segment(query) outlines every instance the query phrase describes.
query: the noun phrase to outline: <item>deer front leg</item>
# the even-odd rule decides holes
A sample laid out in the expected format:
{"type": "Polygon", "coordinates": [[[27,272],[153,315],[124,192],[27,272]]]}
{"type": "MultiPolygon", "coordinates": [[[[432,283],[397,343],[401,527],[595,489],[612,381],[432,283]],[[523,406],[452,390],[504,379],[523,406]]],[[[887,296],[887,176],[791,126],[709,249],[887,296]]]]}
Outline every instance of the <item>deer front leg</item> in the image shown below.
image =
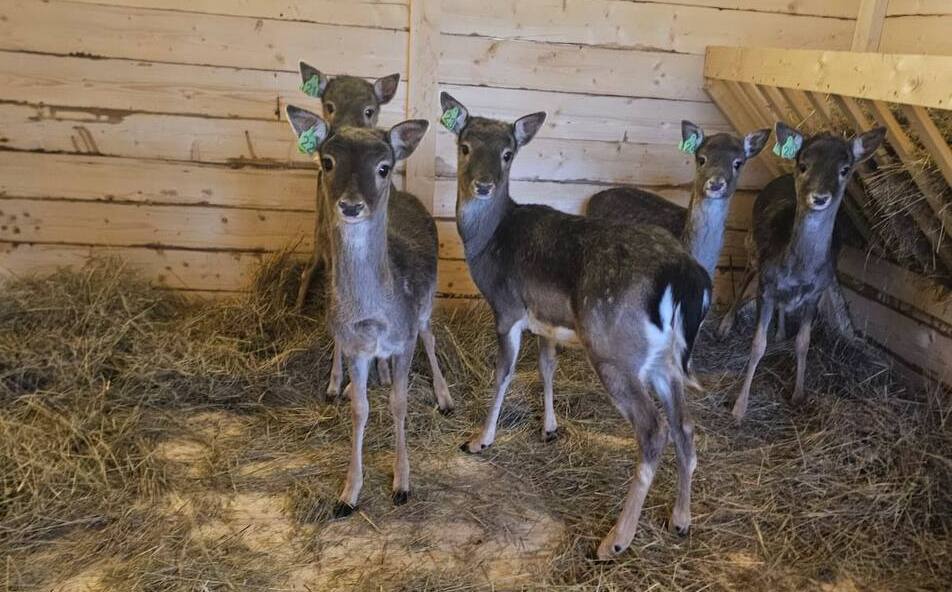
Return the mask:
{"type": "Polygon", "coordinates": [[[326,391],[326,399],[331,400],[336,399],[339,395],[343,378],[342,357],[339,345],[335,339],[332,356],[332,363],[329,381],[326,391]]]}
{"type": "Polygon", "coordinates": [[[805,307],[796,339],[796,355],[797,363],[795,387],[791,402],[795,404],[803,403],[804,398],[804,382],[807,354],[809,349],[813,322],[817,311],[816,304],[805,307]]]}
{"type": "Polygon", "coordinates": [[[299,289],[295,304],[295,311],[299,313],[303,310],[309,289],[318,266],[319,257],[316,251],[309,260],[307,265],[302,272],[299,289]]]}
{"type": "Polygon", "coordinates": [[[557,439],[557,421],[554,409],[553,379],[556,367],[556,342],[545,337],[539,335],[539,371],[543,386],[544,410],[542,436],[543,442],[551,442],[557,439]]]}
{"type": "Polygon", "coordinates": [[[747,302],[752,298],[752,294],[749,294],[753,285],[753,282],[756,277],[756,270],[752,269],[748,269],[743,282],[743,287],[739,295],[731,304],[730,308],[722,318],[718,326],[717,333],[718,338],[723,340],[729,335],[732,329],[739,311],[743,306],[747,302]]]}
{"type": "Polygon", "coordinates": [[[744,383],[742,388],[734,404],[732,414],[739,423],[746,413],[750,391],[756,369],[765,352],[767,343],[767,336],[775,304],[762,296],[758,301],[758,323],[755,331],[744,383]]]}
{"type": "Polygon", "coordinates": [[[393,365],[393,383],[390,398],[390,408],[394,423],[394,438],[395,454],[392,497],[393,505],[402,505],[408,501],[410,494],[410,469],[405,434],[405,423],[407,412],[408,384],[411,364],[417,338],[413,337],[406,351],[397,354],[392,357],[393,365]]]}
{"type": "Polygon", "coordinates": [[[517,323],[503,331],[497,331],[498,348],[495,372],[495,395],[491,408],[480,434],[460,446],[464,452],[475,454],[487,449],[495,441],[496,426],[506,392],[512,377],[521,342],[522,323],[517,323]]]}
{"type": "Polygon", "coordinates": [[[430,323],[426,322],[421,328],[420,334],[429,363],[433,381],[433,388],[437,401],[439,411],[444,415],[448,415],[454,410],[455,404],[451,396],[444,376],[440,368],[435,349],[435,338],[432,332],[430,323]]]}
{"type": "Polygon", "coordinates": [[[381,386],[387,386],[391,385],[392,381],[390,370],[389,359],[382,357],[377,359],[376,364],[379,382],[381,386]]]}
{"type": "Polygon", "coordinates": [[[351,402],[352,420],[352,435],[350,463],[342,492],[334,509],[334,516],[338,518],[350,515],[356,508],[359,494],[362,487],[362,450],[364,434],[369,414],[369,406],[367,398],[367,381],[371,357],[359,356],[348,360],[350,383],[347,390],[351,402]]]}

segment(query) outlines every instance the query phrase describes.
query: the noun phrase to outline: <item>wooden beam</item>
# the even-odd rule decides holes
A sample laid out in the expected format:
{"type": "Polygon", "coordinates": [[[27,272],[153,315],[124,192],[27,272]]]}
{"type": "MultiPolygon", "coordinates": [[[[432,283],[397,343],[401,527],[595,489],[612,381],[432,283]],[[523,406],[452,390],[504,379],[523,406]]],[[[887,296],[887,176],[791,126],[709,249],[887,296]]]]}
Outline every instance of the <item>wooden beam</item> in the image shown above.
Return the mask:
{"type": "Polygon", "coordinates": [[[801,127],[805,131],[816,132],[816,126],[810,122],[813,114],[812,107],[806,99],[803,93],[794,89],[784,88],[779,88],[780,93],[784,97],[799,120],[797,127],[801,127]]]}
{"type": "MultiPolygon", "coordinates": [[[[759,126],[725,82],[708,79],[706,83],[707,92],[736,130],[741,133],[747,133],[759,128],[759,126]]],[[[767,169],[771,176],[777,176],[781,171],[778,164],[768,157],[760,160],[767,169]]]]}
{"type": "Polygon", "coordinates": [[[888,0],[861,0],[855,26],[851,50],[857,52],[875,52],[879,50],[885,18],[888,0]]]}
{"type": "Polygon", "coordinates": [[[927,110],[918,106],[904,105],[904,112],[920,141],[929,152],[948,184],[952,188],[952,150],[946,142],[944,137],[933,121],[927,110]]]}
{"type": "MultiPolygon", "coordinates": [[[[440,56],[440,30],[441,0],[410,0],[409,70],[408,107],[408,118],[432,121],[438,108],[437,94],[438,88],[437,74],[440,56]]],[[[432,128],[421,142],[407,165],[406,186],[407,191],[417,196],[432,213],[435,193],[437,130],[432,128]]]]}
{"type": "Polygon", "coordinates": [[[707,50],[704,72],[706,77],[857,97],[946,109],[952,108],[952,56],[859,53],[818,50],[719,47],[714,45],[707,50]]]}

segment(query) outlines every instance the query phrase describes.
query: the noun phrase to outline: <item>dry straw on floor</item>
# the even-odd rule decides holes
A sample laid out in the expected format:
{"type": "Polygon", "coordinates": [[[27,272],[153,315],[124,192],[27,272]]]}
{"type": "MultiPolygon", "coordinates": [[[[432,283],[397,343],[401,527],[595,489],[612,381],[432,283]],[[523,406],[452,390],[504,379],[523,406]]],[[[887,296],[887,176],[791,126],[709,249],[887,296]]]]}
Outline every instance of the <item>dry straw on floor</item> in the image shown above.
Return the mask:
{"type": "Polygon", "coordinates": [[[724,405],[737,389],[750,339],[746,334],[718,344],[705,330],[695,362],[707,391],[690,399],[697,423],[699,465],[694,490],[695,525],[689,538],[679,540],[664,529],[674,495],[674,453],[667,451],[631,551],[614,564],[593,562],[593,549],[615,515],[636,457],[635,444],[579,352],[562,353],[555,385],[562,438],[551,445],[540,442],[541,397],[530,339],[503,411],[499,441],[483,458],[464,456],[456,447],[482,420],[490,390],[495,340],[485,311],[438,318],[441,359],[459,409],[451,418],[436,413],[423,356],[414,367],[409,420],[413,497],[407,506],[390,505],[391,425],[383,389],[373,389],[366,445],[366,481],[359,515],[331,522],[328,511],[345,471],[350,434],[346,402],[321,402],[330,348],[316,309],[301,317],[289,309],[298,274],[286,256],[278,256],[261,271],[252,293],[242,299],[196,304],[150,288],[114,262],[96,262],[80,272],[8,282],[0,295],[0,558],[8,590],[673,590],[939,590],[952,579],[950,532],[952,524],[952,404],[947,393],[910,391],[873,352],[818,331],[810,358],[808,408],[793,410],[781,401],[792,380],[792,351],[784,344],[773,345],[761,366],[747,423],[737,429],[724,405]]]}

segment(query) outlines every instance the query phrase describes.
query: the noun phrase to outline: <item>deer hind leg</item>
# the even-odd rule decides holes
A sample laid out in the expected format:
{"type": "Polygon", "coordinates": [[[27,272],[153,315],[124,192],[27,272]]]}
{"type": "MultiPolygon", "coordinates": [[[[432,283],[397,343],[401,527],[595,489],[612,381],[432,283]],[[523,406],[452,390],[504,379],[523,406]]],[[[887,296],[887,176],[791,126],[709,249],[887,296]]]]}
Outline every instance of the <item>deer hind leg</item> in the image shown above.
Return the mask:
{"type": "Polygon", "coordinates": [[[376,365],[379,382],[381,386],[390,386],[392,382],[389,359],[384,357],[376,358],[376,365]]]}
{"type": "Polygon", "coordinates": [[[307,265],[302,272],[300,285],[295,304],[295,311],[299,313],[303,310],[309,289],[318,266],[319,259],[319,255],[315,252],[309,260],[307,265]]]}
{"type": "Polygon", "coordinates": [[[738,312],[745,304],[753,298],[751,291],[757,273],[755,269],[749,268],[744,279],[742,289],[737,298],[735,298],[726,314],[722,318],[718,326],[717,333],[718,338],[724,340],[730,333],[735,323],[738,312]]]}
{"type": "Polygon", "coordinates": [[[435,338],[432,332],[429,320],[426,320],[420,330],[420,336],[423,343],[430,367],[433,381],[433,388],[437,401],[439,411],[445,415],[452,413],[455,404],[451,396],[445,379],[439,365],[439,361],[436,352],[436,347],[435,338]]]}
{"type": "Polygon", "coordinates": [[[732,414],[739,423],[746,413],[751,388],[756,369],[766,350],[767,340],[767,334],[774,309],[774,303],[761,296],[758,300],[758,321],[753,340],[744,383],[733,407],[732,414]]]}
{"type": "Polygon", "coordinates": [[[646,495],[653,481],[661,454],[667,442],[666,430],[655,407],[637,376],[630,370],[623,371],[611,364],[603,363],[596,366],[597,371],[618,410],[631,424],[638,440],[642,457],[637,469],[636,477],[632,480],[621,512],[611,530],[600,543],[597,553],[598,559],[607,560],[615,558],[630,546],[636,532],[646,495]]]}
{"type": "Polygon", "coordinates": [[[810,345],[812,326],[817,310],[817,306],[813,304],[807,306],[803,313],[800,326],[796,338],[796,358],[797,362],[795,386],[794,392],[791,399],[792,403],[797,404],[802,403],[804,399],[804,381],[807,355],[810,345]]]}
{"type": "Polygon", "coordinates": [[[343,379],[342,355],[339,345],[335,339],[332,356],[332,363],[328,385],[326,390],[327,400],[331,400],[335,399],[339,396],[343,379]]]}
{"type": "Polygon", "coordinates": [[[364,357],[358,357],[348,360],[350,383],[347,390],[351,402],[352,422],[351,458],[344,486],[334,511],[334,517],[342,517],[350,515],[356,508],[359,495],[362,485],[362,451],[364,434],[369,413],[369,406],[367,398],[367,382],[370,358],[364,357]]]}
{"type": "Polygon", "coordinates": [[[542,435],[543,442],[550,442],[556,440],[558,436],[557,432],[558,428],[556,416],[554,410],[554,403],[553,380],[556,367],[556,342],[545,337],[539,336],[539,371],[543,386],[544,411],[542,435]]]}
{"type": "Polygon", "coordinates": [[[669,424],[678,462],[678,490],[671,521],[671,529],[680,536],[686,536],[691,526],[691,499],[692,479],[697,463],[694,439],[694,426],[685,404],[684,393],[684,386],[679,376],[674,373],[663,374],[659,372],[652,377],[652,385],[663,405],[669,424]]]}
{"type": "Polygon", "coordinates": [[[393,381],[389,403],[394,422],[394,438],[395,454],[392,497],[394,505],[401,505],[407,502],[410,495],[410,475],[409,462],[405,434],[405,424],[407,411],[408,386],[410,369],[416,341],[415,337],[409,343],[407,350],[393,356],[393,381]]]}
{"type": "Polygon", "coordinates": [[[517,357],[521,343],[522,323],[517,323],[503,331],[497,330],[498,350],[495,371],[495,393],[493,402],[482,429],[478,435],[460,446],[463,451],[473,454],[481,452],[491,446],[495,439],[496,427],[504,398],[513,374],[517,357]]]}

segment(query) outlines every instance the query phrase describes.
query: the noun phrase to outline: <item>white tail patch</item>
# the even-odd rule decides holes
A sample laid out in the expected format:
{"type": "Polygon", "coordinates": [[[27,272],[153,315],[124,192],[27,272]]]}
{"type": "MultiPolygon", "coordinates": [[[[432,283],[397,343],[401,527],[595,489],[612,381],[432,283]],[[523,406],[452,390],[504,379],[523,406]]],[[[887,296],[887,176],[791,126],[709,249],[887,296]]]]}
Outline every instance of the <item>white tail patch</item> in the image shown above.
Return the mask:
{"type": "Polygon", "coordinates": [[[662,376],[668,376],[673,372],[684,378],[683,373],[682,358],[686,349],[686,342],[683,325],[683,315],[680,303],[675,303],[672,287],[668,285],[658,305],[658,311],[661,322],[660,330],[648,317],[644,321],[644,333],[647,344],[647,351],[637,375],[642,383],[657,385],[664,382],[665,388],[655,388],[658,395],[666,398],[670,396],[667,380],[656,380],[662,376]]]}

